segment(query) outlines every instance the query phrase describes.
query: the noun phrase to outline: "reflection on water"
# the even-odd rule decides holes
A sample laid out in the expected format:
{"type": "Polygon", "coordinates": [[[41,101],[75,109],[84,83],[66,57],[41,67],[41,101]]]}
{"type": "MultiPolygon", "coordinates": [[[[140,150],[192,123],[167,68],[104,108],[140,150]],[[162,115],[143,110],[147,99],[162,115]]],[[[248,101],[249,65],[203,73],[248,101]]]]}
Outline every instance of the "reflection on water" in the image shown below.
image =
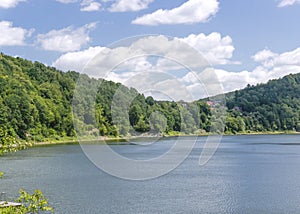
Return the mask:
{"type": "MultiPolygon", "coordinates": [[[[300,136],[292,135],[265,136],[260,135],[256,136],[224,136],[221,145],[214,157],[204,166],[197,165],[205,138],[200,138],[187,160],[172,172],[159,178],[147,181],[125,181],[106,174],[93,165],[83,154],[79,145],[64,145],[41,147],[19,152],[0,159],[0,170],[5,172],[4,178],[0,180],[0,192],[7,192],[7,197],[15,196],[20,188],[25,188],[26,190],[41,189],[49,199],[50,203],[56,208],[56,213],[208,213],[300,213],[300,207],[300,145],[300,136]]],[[[172,145],[172,138],[161,143],[156,143],[152,147],[133,145],[112,146],[114,150],[129,157],[143,158],[154,157],[159,155],[172,145]]]]}

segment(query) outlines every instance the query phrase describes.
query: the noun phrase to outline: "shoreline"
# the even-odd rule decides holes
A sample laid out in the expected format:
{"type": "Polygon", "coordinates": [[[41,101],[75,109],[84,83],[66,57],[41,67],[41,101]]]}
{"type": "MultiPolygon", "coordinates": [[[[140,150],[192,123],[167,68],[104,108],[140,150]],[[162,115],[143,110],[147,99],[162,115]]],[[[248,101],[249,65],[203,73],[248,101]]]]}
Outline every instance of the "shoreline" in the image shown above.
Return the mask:
{"type": "MultiPolygon", "coordinates": [[[[125,143],[125,142],[142,139],[164,138],[179,137],[207,137],[215,134],[211,134],[207,133],[208,134],[195,134],[191,135],[191,134],[187,135],[183,134],[155,136],[142,136],[116,137],[102,137],[98,139],[88,139],[79,140],[78,138],[62,140],[52,140],[40,142],[35,142],[31,141],[28,143],[32,143],[32,147],[45,146],[57,145],[76,144],[80,144],[80,141],[86,143],[90,143],[94,142],[112,145],[121,145],[125,143]]],[[[248,133],[235,133],[237,134],[225,133],[221,135],[223,136],[245,136],[250,135],[248,136],[255,135],[300,135],[300,132],[252,132],[248,133]]]]}

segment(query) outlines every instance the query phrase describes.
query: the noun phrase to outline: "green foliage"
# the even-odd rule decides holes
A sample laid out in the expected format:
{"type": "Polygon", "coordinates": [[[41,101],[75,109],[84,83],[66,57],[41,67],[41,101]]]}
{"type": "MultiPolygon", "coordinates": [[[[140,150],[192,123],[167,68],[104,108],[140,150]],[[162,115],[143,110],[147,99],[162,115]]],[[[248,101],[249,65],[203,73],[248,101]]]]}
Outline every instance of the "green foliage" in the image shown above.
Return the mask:
{"type": "Polygon", "coordinates": [[[1,150],[7,152],[19,147],[19,142],[32,141],[42,141],[46,139],[58,139],[62,137],[71,137],[75,135],[74,122],[76,125],[78,134],[82,135],[107,136],[127,136],[146,133],[152,134],[157,133],[182,132],[190,135],[200,129],[209,130],[210,109],[202,100],[194,103],[179,103],[163,101],[156,101],[151,97],[145,97],[132,88],[128,88],[118,83],[107,81],[101,79],[97,80],[75,72],[62,72],[37,62],[33,63],[24,59],[11,57],[1,54],[0,59],[0,130],[5,131],[5,136],[1,136],[1,150]],[[72,104],[75,118],[72,117],[72,104]],[[77,89],[74,94],[75,84],[77,89]]]}
{"type": "Polygon", "coordinates": [[[290,75],[278,80],[273,80],[265,84],[260,84],[256,86],[247,86],[245,89],[226,94],[227,118],[224,116],[222,107],[216,103],[208,105],[208,99],[196,101],[190,103],[182,102],[156,101],[151,97],[145,97],[132,88],[128,88],[121,84],[101,79],[96,79],[71,71],[65,73],[37,62],[33,62],[0,54],[0,154],[17,150],[21,148],[26,148],[28,144],[19,142],[34,141],[42,141],[46,139],[58,139],[66,137],[74,137],[76,132],[81,135],[106,136],[129,136],[141,134],[189,134],[213,132],[220,133],[224,131],[229,134],[253,132],[274,131],[300,131],[300,74],[290,75]],[[75,133],[74,124],[77,128],[75,133]],[[74,94],[75,85],[77,89],[74,94]],[[73,119],[72,104],[74,113],[73,119]],[[81,84],[77,84],[79,79],[81,84]]]}
{"type": "Polygon", "coordinates": [[[31,143],[19,141],[19,143],[14,137],[10,136],[6,129],[4,129],[0,127],[0,156],[6,153],[15,152],[22,149],[26,149],[26,148],[31,146],[31,143]]]}
{"type": "Polygon", "coordinates": [[[27,192],[26,191],[21,189],[19,192],[20,195],[19,198],[15,201],[21,203],[21,206],[13,207],[14,206],[2,208],[0,206],[0,213],[5,214],[10,214],[14,213],[15,214],[25,214],[30,213],[30,214],[46,212],[49,213],[49,212],[53,213],[54,212],[54,208],[50,206],[48,206],[48,201],[40,190],[35,190],[33,194],[32,195],[27,192]]]}
{"type": "Polygon", "coordinates": [[[158,133],[162,133],[166,131],[167,123],[166,119],[161,113],[157,112],[153,112],[150,117],[150,123],[154,132],[158,133]]]}
{"type": "Polygon", "coordinates": [[[235,133],[243,132],[241,133],[245,132],[245,124],[243,120],[240,116],[236,117],[228,116],[226,122],[226,127],[225,132],[230,133],[237,134],[235,133]]]}
{"type": "Polygon", "coordinates": [[[75,84],[73,76],[74,74],[70,72],[66,73],[60,72],[53,68],[44,66],[43,64],[35,62],[35,63],[19,58],[12,57],[1,54],[0,57],[0,109],[1,113],[0,120],[0,127],[8,132],[9,136],[19,139],[28,140],[35,140],[34,137],[38,136],[43,138],[55,136],[61,136],[65,133],[70,136],[74,135],[73,128],[73,123],[71,115],[71,105],[73,91],[75,84]]]}
{"type": "Polygon", "coordinates": [[[281,131],[300,131],[300,85],[300,74],[291,74],[289,75],[277,80],[272,80],[265,84],[260,84],[256,86],[252,86],[248,85],[245,89],[237,91],[227,94],[227,106],[229,110],[229,116],[227,122],[226,131],[230,133],[245,132],[245,131],[250,132],[281,131]]]}

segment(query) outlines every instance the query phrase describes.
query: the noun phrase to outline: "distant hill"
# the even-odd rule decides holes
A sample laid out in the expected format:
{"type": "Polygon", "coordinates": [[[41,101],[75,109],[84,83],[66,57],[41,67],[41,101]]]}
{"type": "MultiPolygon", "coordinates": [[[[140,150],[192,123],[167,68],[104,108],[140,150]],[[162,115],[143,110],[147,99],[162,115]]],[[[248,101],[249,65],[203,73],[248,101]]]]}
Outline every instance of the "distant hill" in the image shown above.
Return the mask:
{"type": "Polygon", "coordinates": [[[75,137],[74,122],[81,127],[80,131],[87,132],[97,132],[104,136],[125,136],[148,132],[155,134],[177,134],[182,133],[186,134],[205,133],[210,131],[211,126],[218,122],[220,127],[225,123],[225,133],[239,133],[273,131],[300,131],[300,74],[290,75],[280,79],[270,81],[266,84],[260,84],[256,86],[249,86],[244,89],[226,94],[227,108],[227,118],[217,118],[211,112],[219,106],[211,106],[215,104],[203,99],[192,103],[161,101],[156,101],[151,97],[145,97],[132,88],[128,88],[118,83],[102,80],[97,80],[73,71],[63,72],[51,67],[46,66],[38,62],[33,62],[17,57],[13,57],[0,53],[0,144],[3,137],[8,136],[18,139],[41,141],[48,139],[58,139],[68,136],[75,137]],[[79,77],[87,86],[82,88],[83,99],[73,100],[74,90],[79,77]],[[117,99],[119,103],[113,110],[111,107],[116,91],[122,87],[122,92],[117,99]],[[96,96],[96,102],[91,109],[87,108],[93,100],[91,96],[96,96]],[[72,104],[75,105],[75,119],[72,113],[72,104]],[[97,93],[92,95],[92,88],[96,89],[97,93]],[[96,119],[97,129],[92,124],[96,119]],[[128,105],[128,109],[123,109],[124,105],[128,105]],[[131,103],[127,102],[134,97],[131,103]]]}
{"type": "Polygon", "coordinates": [[[276,80],[272,80],[265,84],[260,84],[253,86],[248,85],[245,89],[240,90],[226,94],[227,107],[228,107],[230,116],[236,118],[240,116],[243,120],[245,124],[245,130],[256,131],[285,131],[289,130],[300,131],[300,74],[291,74],[276,80]]]}

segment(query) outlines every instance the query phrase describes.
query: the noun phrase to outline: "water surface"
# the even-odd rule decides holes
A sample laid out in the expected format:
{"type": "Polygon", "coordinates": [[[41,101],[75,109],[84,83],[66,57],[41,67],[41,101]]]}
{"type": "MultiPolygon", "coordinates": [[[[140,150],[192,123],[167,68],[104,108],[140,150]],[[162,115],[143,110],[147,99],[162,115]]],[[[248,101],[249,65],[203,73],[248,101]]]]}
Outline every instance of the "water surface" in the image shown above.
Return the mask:
{"type": "MultiPolygon", "coordinates": [[[[15,196],[20,188],[28,190],[41,189],[55,208],[55,213],[73,214],[78,213],[300,213],[300,136],[294,135],[257,135],[253,136],[224,136],[220,146],[213,158],[204,166],[198,166],[198,160],[206,137],[200,138],[190,155],[179,167],[167,175],[147,181],[128,181],[116,178],[105,173],[91,163],[82,152],[80,145],[62,145],[38,147],[23,151],[0,158],[0,170],[5,172],[4,178],[0,180],[0,192],[7,192],[7,196],[15,196]]],[[[114,150],[130,157],[145,159],[158,156],[175,141],[171,138],[160,143],[156,143],[153,147],[128,145],[113,146],[114,150]]]]}

